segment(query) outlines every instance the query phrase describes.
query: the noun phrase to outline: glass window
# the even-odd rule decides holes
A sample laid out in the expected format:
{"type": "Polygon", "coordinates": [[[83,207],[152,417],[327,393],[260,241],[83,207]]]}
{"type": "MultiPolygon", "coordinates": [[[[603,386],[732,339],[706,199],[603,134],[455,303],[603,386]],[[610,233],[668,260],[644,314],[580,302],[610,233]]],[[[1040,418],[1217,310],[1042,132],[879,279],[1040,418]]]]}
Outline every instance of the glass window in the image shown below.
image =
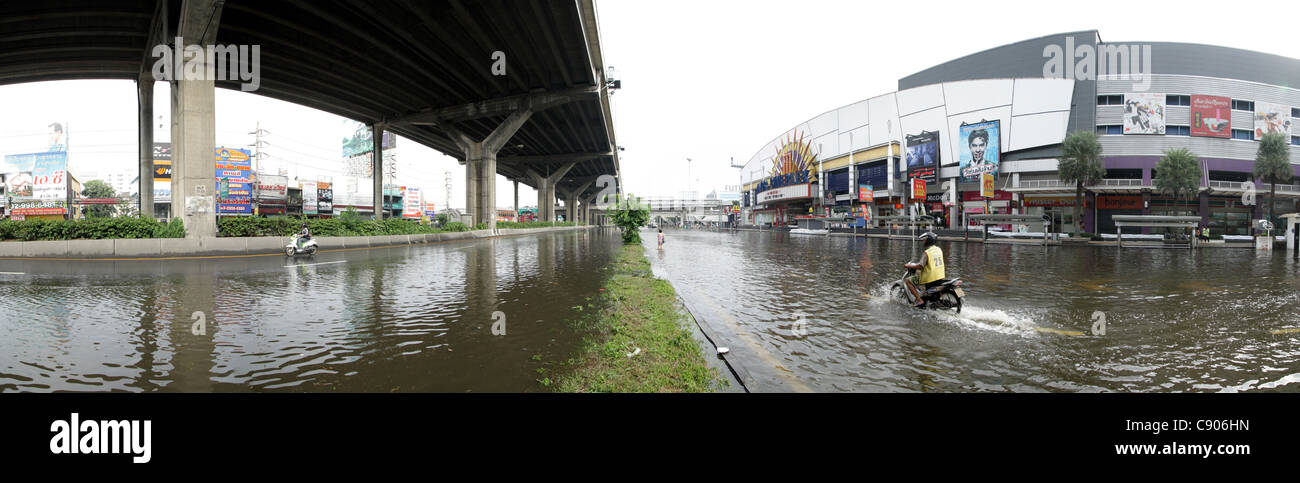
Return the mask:
{"type": "Polygon", "coordinates": [[[1102,135],[1123,135],[1123,125],[1097,125],[1097,134],[1102,135]]]}
{"type": "Polygon", "coordinates": [[[1247,140],[1254,140],[1254,130],[1244,130],[1232,129],[1232,139],[1247,140]]]}
{"type": "Polygon", "coordinates": [[[1098,95],[1097,98],[1097,105],[1123,105],[1123,95],[1098,95]]]}
{"type": "Polygon", "coordinates": [[[1190,96],[1182,95],[1166,95],[1166,104],[1169,106],[1190,106],[1190,96]]]}
{"type": "Polygon", "coordinates": [[[1300,108],[1292,108],[1291,111],[1291,116],[1294,118],[1300,118],[1300,108]]]}
{"type": "Polygon", "coordinates": [[[1255,102],[1251,101],[1232,99],[1232,110],[1246,111],[1253,112],[1254,110],[1254,103],[1255,102]]]}
{"type": "Polygon", "coordinates": [[[1171,125],[1166,127],[1166,135],[1185,136],[1190,136],[1190,126],[1183,126],[1171,125]]]}
{"type": "Polygon", "coordinates": [[[1291,144],[1294,145],[1300,145],[1300,136],[1291,136],[1291,144]]]}

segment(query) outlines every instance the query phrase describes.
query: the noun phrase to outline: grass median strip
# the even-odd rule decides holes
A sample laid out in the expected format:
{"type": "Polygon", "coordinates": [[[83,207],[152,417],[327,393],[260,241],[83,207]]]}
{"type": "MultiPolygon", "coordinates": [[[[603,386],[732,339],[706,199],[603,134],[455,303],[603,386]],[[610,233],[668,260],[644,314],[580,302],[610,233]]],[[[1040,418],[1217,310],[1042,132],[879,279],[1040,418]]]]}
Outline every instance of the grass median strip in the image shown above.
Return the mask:
{"type": "Polygon", "coordinates": [[[726,381],[707,363],[703,350],[695,340],[686,315],[678,305],[675,291],[667,281],[655,278],[641,246],[637,244],[623,246],[619,255],[610,268],[611,272],[591,311],[575,307],[576,320],[571,322],[583,339],[576,354],[557,368],[555,380],[545,378],[538,381],[546,388],[559,392],[710,392],[726,381]]]}

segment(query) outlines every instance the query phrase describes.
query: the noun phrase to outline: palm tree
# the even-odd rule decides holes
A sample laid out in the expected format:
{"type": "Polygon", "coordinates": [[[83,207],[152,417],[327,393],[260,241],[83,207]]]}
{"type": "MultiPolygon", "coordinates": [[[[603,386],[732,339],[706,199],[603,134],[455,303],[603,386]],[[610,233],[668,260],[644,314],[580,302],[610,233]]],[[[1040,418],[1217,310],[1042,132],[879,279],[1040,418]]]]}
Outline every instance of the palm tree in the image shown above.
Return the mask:
{"type": "Polygon", "coordinates": [[[1067,136],[1063,142],[1063,153],[1058,165],[1058,173],[1061,181],[1076,184],[1076,200],[1074,210],[1074,223],[1076,236],[1081,230],[1081,223],[1080,212],[1083,201],[1083,186],[1097,184],[1106,175],[1102,159],[1102,147],[1095,132],[1085,130],[1074,132],[1067,136]]]}
{"type": "Polygon", "coordinates": [[[1270,193],[1268,201],[1267,219],[1272,220],[1276,183],[1281,182],[1288,182],[1292,179],[1293,169],[1289,159],[1288,135],[1284,133],[1278,132],[1270,132],[1262,137],[1258,148],[1254,174],[1257,179],[1270,183],[1270,193]]]}
{"type": "Polygon", "coordinates": [[[1181,195],[1198,191],[1200,186],[1201,174],[1198,161],[1196,155],[1184,147],[1166,151],[1164,156],[1159,161],[1156,166],[1157,176],[1154,180],[1154,185],[1159,192],[1172,196],[1177,201],[1184,199],[1181,195]]]}

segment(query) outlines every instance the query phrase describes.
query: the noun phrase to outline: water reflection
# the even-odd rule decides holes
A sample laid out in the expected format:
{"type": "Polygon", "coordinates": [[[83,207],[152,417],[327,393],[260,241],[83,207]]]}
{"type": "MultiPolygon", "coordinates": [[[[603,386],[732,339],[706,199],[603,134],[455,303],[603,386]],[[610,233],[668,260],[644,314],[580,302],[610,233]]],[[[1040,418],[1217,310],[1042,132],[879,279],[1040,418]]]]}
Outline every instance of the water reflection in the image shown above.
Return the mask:
{"type": "Polygon", "coordinates": [[[574,307],[601,287],[604,267],[620,243],[616,232],[556,233],[419,246],[322,253],[313,258],[291,260],[282,256],[167,262],[58,262],[0,261],[0,272],[16,272],[20,275],[0,275],[0,391],[370,391],[537,391],[541,361],[565,358],[577,344],[566,323],[574,307]],[[491,334],[494,311],[505,314],[506,335],[491,334]],[[206,335],[193,334],[194,313],[206,320],[206,335]]]}

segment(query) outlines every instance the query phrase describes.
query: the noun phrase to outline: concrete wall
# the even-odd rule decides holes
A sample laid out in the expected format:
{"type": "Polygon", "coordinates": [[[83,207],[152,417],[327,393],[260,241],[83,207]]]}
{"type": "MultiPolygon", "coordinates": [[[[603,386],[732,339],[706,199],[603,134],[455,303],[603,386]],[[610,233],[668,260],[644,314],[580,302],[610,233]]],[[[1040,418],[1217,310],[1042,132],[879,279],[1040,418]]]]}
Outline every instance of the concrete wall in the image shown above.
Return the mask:
{"type": "MultiPolygon", "coordinates": [[[[13,241],[0,242],[0,258],[58,258],[81,259],[108,258],[138,258],[240,255],[281,253],[288,241],[288,237],[206,237],[195,239],[122,239],[35,241],[31,242],[13,241]]],[[[316,237],[319,248],[323,250],[395,246],[507,236],[513,236],[556,231],[565,231],[598,228],[594,226],[575,226],[528,229],[499,229],[495,234],[490,230],[429,234],[362,237],[316,237]]]]}

